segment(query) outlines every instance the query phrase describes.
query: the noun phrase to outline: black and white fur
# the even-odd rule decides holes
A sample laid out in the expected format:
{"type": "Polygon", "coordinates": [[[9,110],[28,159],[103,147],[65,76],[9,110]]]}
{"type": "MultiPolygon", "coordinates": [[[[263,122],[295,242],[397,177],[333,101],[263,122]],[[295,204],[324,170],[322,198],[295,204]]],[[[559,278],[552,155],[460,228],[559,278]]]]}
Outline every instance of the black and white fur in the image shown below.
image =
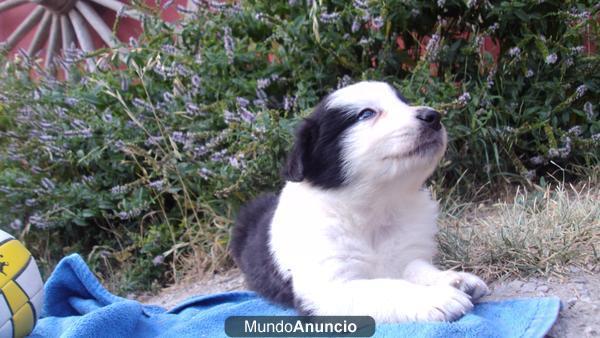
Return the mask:
{"type": "Polygon", "coordinates": [[[439,270],[431,264],[436,248],[435,242],[437,205],[422,187],[443,155],[447,140],[446,133],[440,122],[440,114],[428,107],[410,105],[394,88],[383,82],[361,82],[338,90],[327,96],[301,124],[297,130],[295,142],[283,172],[286,183],[280,194],[264,195],[242,208],[232,234],[231,249],[236,262],[244,273],[249,287],[272,301],[297,308],[301,313],[317,315],[370,315],[378,322],[395,322],[419,320],[432,321],[454,320],[471,309],[473,301],[488,293],[487,285],[475,275],[461,272],[439,270]]]}

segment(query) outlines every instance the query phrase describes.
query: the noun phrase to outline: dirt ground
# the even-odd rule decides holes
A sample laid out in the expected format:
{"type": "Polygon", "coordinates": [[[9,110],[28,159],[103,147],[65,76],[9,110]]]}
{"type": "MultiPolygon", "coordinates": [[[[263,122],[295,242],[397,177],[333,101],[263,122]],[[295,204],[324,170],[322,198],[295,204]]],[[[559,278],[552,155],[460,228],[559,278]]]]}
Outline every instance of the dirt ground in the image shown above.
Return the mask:
{"type": "MultiPolygon", "coordinates": [[[[569,275],[544,278],[519,279],[507,281],[497,281],[489,285],[493,293],[483,300],[496,300],[514,298],[556,296],[560,298],[562,303],[562,309],[558,320],[547,337],[565,337],[569,338],[594,337],[600,337],[600,274],[582,271],[572,267],[569,275]]],[[[192,296],[245,289],[242,275],[239,270],[232,270],[226,273],[219,274],[194,282],[188,281],[165,289],[157,295],[149,296],[139,296],[139,300],[146,303],[159,305],[166,308],[170,308],[185,299],[192,296]]]]}

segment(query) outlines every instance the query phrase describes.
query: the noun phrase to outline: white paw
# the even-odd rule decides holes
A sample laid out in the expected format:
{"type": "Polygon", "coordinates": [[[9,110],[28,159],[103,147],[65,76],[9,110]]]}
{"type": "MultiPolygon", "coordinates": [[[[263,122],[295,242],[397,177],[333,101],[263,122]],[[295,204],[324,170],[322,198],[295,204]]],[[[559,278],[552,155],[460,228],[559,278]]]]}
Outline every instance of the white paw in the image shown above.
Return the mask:
{"type": "Polygon", "coordinates": [[[485,282],[478,277],[470,273],[451,271],[443,271],[436,284],[439,285],[449,285],[471,296],[472,300],[475,301],[486,295],[490,294],[490,291],[485,282]]]}
{"type": "Polygon", "coordinates": [[[418,303],[414,305],[415,313],[417,321],[452,321],[461,317],[472,309],[473,305],[468,295],[457,289],[443,284],[438,286],[428,286],[424,288],[422,296],[418,303]]]}

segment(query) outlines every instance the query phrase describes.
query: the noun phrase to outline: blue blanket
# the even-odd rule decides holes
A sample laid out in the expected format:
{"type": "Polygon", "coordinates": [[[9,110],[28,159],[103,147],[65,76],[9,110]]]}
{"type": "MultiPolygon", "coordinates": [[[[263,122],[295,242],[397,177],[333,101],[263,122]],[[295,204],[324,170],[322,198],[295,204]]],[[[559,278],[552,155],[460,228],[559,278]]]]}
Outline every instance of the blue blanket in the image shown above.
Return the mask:
{"type": "MultiPolygon", "coordinates": [[[[224,324],[226,317],[237,315],[295,315],[294,311],[271,304],[250,292],[232,292],[191,298],[169,311],[157,306],[146,305],[110,294],[100,283],[79,255],[70,255],[60,262],[45,285],[45,302],[41,317],[30,337],[108,337],[112,338],[121,337],[225,337],[224,324]]],[[[523,337],[543,337],[557,319],[560,301],[556,298],[537,298],[481,303],[476,305],[473,311],[457,321],[449,323],[410,323],[377,325],[376,337],[523,337]]]]}

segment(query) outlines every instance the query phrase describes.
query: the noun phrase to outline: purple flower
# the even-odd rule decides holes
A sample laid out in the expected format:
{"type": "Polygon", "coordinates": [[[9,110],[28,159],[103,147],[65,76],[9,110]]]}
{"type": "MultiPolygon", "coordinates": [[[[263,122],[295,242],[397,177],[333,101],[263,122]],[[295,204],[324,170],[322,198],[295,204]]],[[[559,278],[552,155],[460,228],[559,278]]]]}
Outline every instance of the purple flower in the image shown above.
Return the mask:
{"type": "Polygon", "coordinates": [[[229,164],[235,168],[239,168],[240,166],[239,162],[236,157],[232,156],[231,155],[228,159],[229,164]]]}
{"type": "Polygon", "coordinates": [[[543,156],[539,155],[532,157],[529,160],[530,163],[534,165],[539,165],[543,164],[545,160],[543,156]]]}
{"type": "Polygon", "coordinates": [[[181,76],[186,77],[190,75],[191,71],[184,65],[180,64],[176,64],[175,67],[175,71],[181,76]]]}
{"type": "Polygon", "coordinates": [[[120,79],[120,89],[125,92],[126,91],[128,90],[129,86],[129,82],[127,78],[123,76],[121,76],[120,79]]]}
{"type": "Polygon", "coordinates": [[[86,129],[88,128],[87,124],[83,121],[78,119],[76,119],[71,122],[71,126],[78,129],[86,129]]]}
{"type": "Polygon", "coordinates": [[[320,16],[320,21],[324,23],[334,23],[339,19],[340,15],[340,13],[335,12],[333,13],[322,13],[320,16]]]}
{"type": "Polygon", "coordinates": [[[534,76],[534,71],[530,69],[528,69],[525,76],[527,77],[525,78],[532,78],[530,77],[534,76]]]}
{"type": "Polygon", "coordinates": [[[233,37],[232,39],[231,34],[231,28],[227,27],[225,27],[223,31],[224,35],[223,39],[224,43],[224,47],[226,52],[227,59],[229,64],[233,64],[234,58],[234,49],[235,49],[233,37]]]}
{"type": "Polygon", "coordinates": [[[592,121],[594,118],[595,112],[594,114],[593,106],[591,102],[588,101],[584,103],[583,109],[586,114],[586,116],[588,119],[588,121],[592,121]]]}
{"type": "Polygon", "coordinates": [[[188,136],[186,133],[178,131],[176,131],[171,134],[171,138],[174,142],[184,144],[188,142],[188,136]]]}
{"type": "Polygon", "coordinates": [[[63,134],[64,136],[69,137],[77,137],[77,136],[85,138],[89,138],[92,136],[92,132],[91,129],[87,128],[86,129],[70,130],[64,131],[63,134]]]}
{"type": "Polygon", "coordinates": [[[384,21],[382,17],[381,16],[377,16],[379,17],[374,18],[371,23],[373,28],[376,30],[380,30],[383,26],[384,25],[384,21]]]}
{"type": "Polygon", "coordinates": [[[114,195],[118,195],[126,193],[129,191],[129,187],[128,187],[125,185],[118,185],[111,188],[111,194],[114,195]]]}
{"type": "Polygon", "coordinates": [[[219,162],[223,161],[224,158],[227,153],[227,149],[223,149],[220,151],[218,151],[211,155],[211,161],[215,162],[219,162]]]}
{"type": "Polygon", "coordinates": [[[51,180],[47,178],[43,178],[41,181],[41,184],[44,188],[45,189],[49,191],[55,189],[55,185],[52,180],[51,180]]]}
{"type": "Polygon", "coordinates": [[[32,94],[32,96],[33,100],[37,101],[41,99],[42,95],[40,90],[38,89],[33,89],[32,94]]]}
{"type": "Polygon", "coordinates": [[[149,183],[148,186],[156,190],[162,190],[164,186],[165,181],[161,179],[161,180],[154,181],[149,183]]]}
{"type": "Polygon", "coordinates": [[[217,10],[221,11],[223,10],[227,7],[227,3],[224,1],[218,1],[212,0],[210,1],[209,2],[209,6],[214,9],[217,10]]]}
{"type": "Polygon", "coordinates": [[[243,107],[247,107],[249,105],[250,101],[242,97],[237,97],[236,100],[239,106],[243,107]]]}
{"type": "Polygon", "coordinates": [[[587,91],[587,87],[584,83],[576,88],[575,94],[575,98],[578,99],[582,97],[585,93],[587,91]]]}
{"type": "Polygon", "coordinates": [[[270,85],[272,79],[268,78],[257,79],[257,88],[260,89],[264,89],[270,85]]]}
{"type": "Polygon", "coordinates": [[[196,105],[190,102],[188,103],[186,103],[186,112],[191,115],[195,116],[196,115],[205,115],[205,114],[201,112],[199,107],[196,105]]]}
{"type": "Polygon", "coordinates": [[[128,211],[122,211],[116,214],[116,216],[120,218],[121,220],[125,220],[134,218],[140,215],[142,210],[139,208],[135,208],[128,211]]]}
{"type": "Polygon", "coordinates": [[[108,113],[106,113],[102,115],[102,120],[107,123],[111,123],[113,121],[113,117],[112,114],[108,113]]]}
{"type": "Polygon", "coordinates": [[[439,34],[433,34],[429,40],[426,46],[426,55],[427,60],[431,62],[437,60],[440,49],[440,45],[441,39],[439,34]]]}
{"type": "Polygon", "coordinates": [[[252,123],[254,122],[256,118],[254,114],[245,108],[243,107],[241,107],[239,113],[240,116],[242,120],[248,123],[252,123]]]}
{"type": "Polygon", "coordinates": [[[36,213],[29,217],[29,223],[35,227],[39,229],[46,229],[50,226],[49,225],[39,213],[36,213]]]}
{"type": "Polygon", "coordinates": [[[159,145],[160,143],[164,138],[161,136],[149,136],[144,143],[148,146],[153,145],[159,145]]]}
{"type": "Polygon", "coordinates": [[[192,84],[195,88],[199,88],[201,84],[201,78],[197,75],[193,75],[191,79],[192,84]]]}
{"type": "Polygon", "coordinates": [[[362,10],[366,10],[368,9],[368,5],[366,0],[354,0],[353,3],[354,7],[357,9],[362,10]]]}
{"type": "Polygon", "coordinates": [[[237,116],[231,112],[227,110],[225,110],[223,114],[225,123],[228,124],[235,122],[239,120],[237,116]]]}
{"type": "Polygon", "coordinates": [[[518,47],[512,47],[514,48],[510,48],[508,52],[508,55],[517,59],[519,59],[521,54],[521,49],[518,47]]]}
{"type": "Polygon", "coordinates": [[[66,97],[68,98],[65,98],[65,103],[70,106],[72,107],[76,105],[79,101],[78,99],[70,97],[66,97]]]}
{"type": "Polygon", "coordinates": [[[19,219],[15,219],[8,225],[14,230],[20,230],[22,227],[22,221],[19,219]]]}
{"type": "Polygon", "coordinates": [[[551,53],[553,54],[550,54],[546,57],[545,62],[547,64],[553,64],[557,62],[558,57],[556,53],[551,53]]]}
{"type": "Polygon", "coordinates": [[[471,99],[471,96],[469,92],[464,92],[458,99],[458,103],[462,105],[466,105],[471,99]]]}
{"type": "Polygon", "coordinates": [[[285,111],[290,111],[295,105],[297,98],[295,97],[291,97],[288,95],[287,94],[284,98],[283,103],[283,107],[285,111]]]}
{"type": "Polygon", "coordinates": [[[570,67],[574,65],[574,61],[573,58],[569,57],[567,59],[566,57],[564,64],[568,67],[570,67]]]}
{"type": "Polygon", "coordinates": [[[535,170],[530,170],[524,173],[524,177],[528,180],[530,180],[530,181],[536,178],[537,177],[536,172],[535,170]]]}
{"type": "Polygon", "coordinates": [[[20,185],[25,185],[29,182],[28,181],[27,179],[23,177],[20,177],[16,179],[15,182],[20,185]]]}
{"type": "Polygon", "coordinates": [[[356,33],[361,27],[361,22],[359,20],[355,18],[353,21],[351,28],[351,32],[354,33],[356,33]]]}
{"type": "Polygon", "coordinates": [[[495,82],[494,83],[494,79],[496,72],[496,68],[492,68],[488,74],[487,79],[487,88],[491,88],[493,87],[495,82]]]}
{"type": "Polygon", "coordinates": [[[577,47],[572,47],[571,50],[572,54],[581,54],[585,51],[585,47],[583,46],[575,46],[577,47]]]}
{"type": "Polygon", "coordinates": [[[139,108],[147,110],[153,110],[153,106],[147,102],[139,98],[134,98],[132,102],[133,105],[139,108]]]}
{"type": "Polygon", "coordinates": [[[163,98],[165,102],[171,102],[175,99],[174,95],[168,92],[164,92],[163,94],[163,98]]]}
{"type": "Polygon", "coordinates": [[[256,92],[256,96],[257,94],[258,99],[262,100],[266,102],[268,101],[268,96],[265,91],[261,89],[257,89],[256,92]]]}
{"type": "Polygon", "coordinates": [[[200,169],[199,169],[198,173],[200,177],[204,179],[208,179],[209,177],[213,175],[213,172],[210,170],[204,167],[200,169]]]}
{"type": "Polygon", "coordinates": [[[583,132],[583,127],[578,125],[573,127],[568,130],[568,133],[572,135],[577,136],[581,135],[583,132]]]}
{"type": "Polygon", "coordinates": [[[162,255],[158,255],[153,258],[152,262],[154,266],[157,266],[163,263],[164,261],[164,256],[162,255]]]}

